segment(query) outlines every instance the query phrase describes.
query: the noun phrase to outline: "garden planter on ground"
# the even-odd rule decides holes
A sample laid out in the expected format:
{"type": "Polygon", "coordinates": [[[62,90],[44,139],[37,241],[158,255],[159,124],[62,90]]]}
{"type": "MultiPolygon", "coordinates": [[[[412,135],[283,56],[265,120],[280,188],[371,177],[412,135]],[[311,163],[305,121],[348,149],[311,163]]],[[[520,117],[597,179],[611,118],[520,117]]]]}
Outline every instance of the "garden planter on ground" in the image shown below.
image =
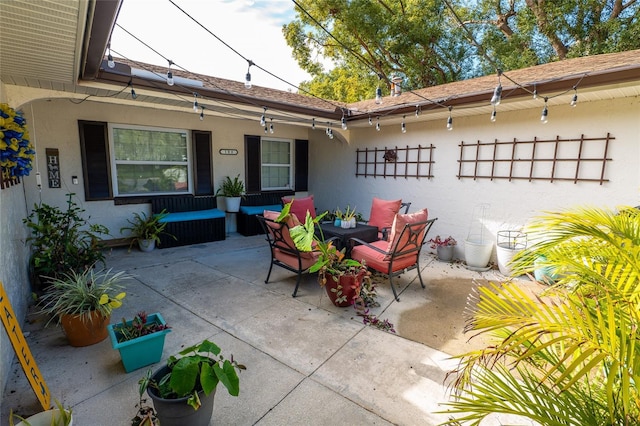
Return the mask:
{"type": "Polygon", "coordinates": [[[497,242],[496,251],[498,266],[501,273],[506,276],[511,276],[512,272],[510,265],[509,265],[513,257],[520,251],[526,248],[527,241],[526,240],[526,234],[516,231],[499,231],[497,235],[497,242]]]}
{"type": "Polygon", "coordinates": [[[345,307],[353,305],[355,297],[359,296],[359,291],[361,286],[363,277],[366,272],[362,272],[357,275],[353,274],[345,274],[340,276],[338,282],[335,281],[333,276],[327,273],[325,287],[327,294],[334,305],[340,307],[345,307]],[[347,298],[343,300],[342,294],[347,298]],[[339,297],[342,301],[336,301],[339,297]],[[342,287],[338,290],[338,285],[342,287]]]}
{"type": "Polygon", "coordinates": [[[225,199],[226,207],[226,212],[238,212],[240,208],[241,201],[242,197],[228,197],[228,195],[225,199]]]}
{"type": "Polygon", "coordinates": [[[455,246],[437,246],[436,249],[436,253],[439,260],[446,262],[451,262],[453,258],[455,246]]]}
{"type": "Polygon", "coordinates": [[[110,320],[110,316],[104,317],[96,311],[92,311],[87,315],[69,315],[65,314],[61,316],[61,324],[71,346],[80,347],[92,345],[102,341],[108,336],[107,327],[110,320]]]}
{"type": "Polygon", "coordinates": [[[493,248],[493,241],[471,240],[465,240],[465,260],[468,267],[481,269],[482,268],[486,268],[490,260],[493,248]]]}
{"type": "Polygon", "coordinates": [[[151,239],[142,239],[138,241],[138,243],[139,249],[143,252],[150,252],[154,250],[156,241],[151,239]]]}
{"type": "MultiPolygon", "coordinates": [[[[188,397],[173,399],[160,398],[152,386],[147,388],[147,392],[153,401],[157,416],[162,426],[209,426],[212,415],[214,402],[215,388],[207,397],[202,390],[198,393],[202,406],[197,410],[187,404],[188,397]]],[[[165,366],[153,373],[152,380],[158,381],[169,372],[169,368],[165,366]]]]}
{"type": "MultiPolygon", "coordinates": [[[[107,327],[113,348],[119,351],[124,368],[127,373],[148,365],[161,361],[166,334],[172,330],[168,329],[163,330],[122,342],[118,343],[118,336],[114,328],[118,324],[111,324],[107,327]]],[[[160,313],[148,314],[146,325],[152,323],[165,325],[166,323],[160,313]]],[[[131,325],[133,321],[126,321],[127,325],[131,325]]]]}
{"type": "Polygon", "coordinates": [[[73,423],[72,414],[67,411],[67,416],[71,417],[68,423],[65,423],[63,417],[62,419],[61,410],[57,409],[52,409],[45,411],[41,412],[29,417],[22,421],[16,424],[16,426],[49,426],[54,425],[67,426],[72,426],[73,423]]]}

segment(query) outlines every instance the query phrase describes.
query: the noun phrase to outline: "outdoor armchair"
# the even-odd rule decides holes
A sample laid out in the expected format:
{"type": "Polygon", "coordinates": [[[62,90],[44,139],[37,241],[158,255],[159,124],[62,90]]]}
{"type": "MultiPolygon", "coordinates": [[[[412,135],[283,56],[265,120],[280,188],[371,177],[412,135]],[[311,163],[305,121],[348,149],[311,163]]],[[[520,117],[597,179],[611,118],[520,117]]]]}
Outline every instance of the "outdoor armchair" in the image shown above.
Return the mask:
{"type": "Polygon", "coordinates": [[[367,243],[354,237],[349,241],[354,245],[351,252],[352,259],[365,263],[367,267],[387,276],[396,301],[400,301],[397,292],[392,282],[392,278],[410,270],[416,269],[422,288],[425,288],[421,273],[419,261],[422,247],[425,243],[425,239],[436,218],[428,220],[428,214],[426,209],[412,214],[397,214],[391,232],[390,241],[381,240],[371,243],[367,243]]]}
{"type": "Polygon", "coordinates": [[[265,211],[263,215],[257,215],[256,217],[263,229],[270,247],[271,258],[268,275],[264,283],[268,283],[274,265],[281,267],[297,274],[296,284],[292,296],[296,297],[301,278],[317,260],[320,252],[303,252],[297,249],[290,235],[289,229],[297,224],[290,220],[286,222],[275,222],[280,212],[271,212],[265,211]]]}

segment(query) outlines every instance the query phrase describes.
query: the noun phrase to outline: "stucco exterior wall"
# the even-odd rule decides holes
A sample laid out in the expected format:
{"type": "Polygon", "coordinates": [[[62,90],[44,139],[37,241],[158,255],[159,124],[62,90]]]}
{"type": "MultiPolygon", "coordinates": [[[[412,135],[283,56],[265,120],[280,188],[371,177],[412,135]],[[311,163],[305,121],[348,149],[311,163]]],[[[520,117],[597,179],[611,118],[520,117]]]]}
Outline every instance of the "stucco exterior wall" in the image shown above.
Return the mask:
{"type": "Polygon", "coordinates": [[[562,105],[549,107],[549,123],[540,123],[540,108],[513,112],[499,112],[495,123],[490,122],[488,115],[465,117],[455,117],[453,131],[446,131],[446,120],[419,122],[412,116],[407,116],[407,133],[401,134],[399,124],[383,126],[379,132],[374,127],[349,128],[351,144],[328,139],[323,131],[317,130],[311,136],[310,192],[314,194],[317,207],[321,210],[352,205],[368,217],[372,197],[412,201],[410,212],[427,207],[430,216],[439,218],[429,235],[451,235],[459,241],[455,255],[463,259],[464,241],[474,220],[474,210],[481,202],[490,205],[482,225],[494,241],[498,230],[519,229],[542,212],[587,205],[614,208],[620,205],[639,205],[640,103],[639,98],[625,98],[614,101],[582,102],[576,108],[562,105]],[[615,139],[609,145],[607,156],[613,160],[606,164],[606,183],[550,181],[467,179],[457,179],[461,143],[504,141],[541,139],[593,137],[605,137],[609,132],[615,139]],[[356,177],[356,149],[416,146],[435,145],[433,179],[356,177]]]}
{"type": "MultiPolygon", "coordinates": [[[[86,210],[86,217],[90,217],[90,223],[98,223],[108,227],[114,239],[120,237],[120,228],[127,225],[126,219],[131,218],[134,211],[150,212],[150,204],[121,205],[115,206],[113,201],[85,201],[78,124],[78,120],[97,121],[112,123],[206,131],[212,131],[214,184],[216,189],[224,177],[240,175],[244,180],[245,167],[244,134],[262,135],[264,131],[257,116],[255,122],[206,116],[203,121],[198,120],[200,114],[115,105],[89,101],[78,104],[65,99],[35,101],[33,105],[33,117],[31,117],[31,107],[26,109],[28,121],[35,121],[37,142],[38,167],[42,177],[42,189],[41,194],[37,189],[35,173],[25,179],[27,204],[31,210],[33,205],[40,202],[65,208],[66,194],[71,192],[77,194],[74,198],[78,205],[86,210]],[[59,152],[61,179],[61,189],[50,189],[47,182],[45,148],[57,148],[59,152]],[[218,150],[222,148],[238,149],[238,155],[221,155],[218,150]],[[79,176],[79,185],[72,184],[72,176],[79,176]]],[[[303,139],[307,137],[307,130],[281,124],[276,124],[274,137],[294,139],[303,139]]]]}

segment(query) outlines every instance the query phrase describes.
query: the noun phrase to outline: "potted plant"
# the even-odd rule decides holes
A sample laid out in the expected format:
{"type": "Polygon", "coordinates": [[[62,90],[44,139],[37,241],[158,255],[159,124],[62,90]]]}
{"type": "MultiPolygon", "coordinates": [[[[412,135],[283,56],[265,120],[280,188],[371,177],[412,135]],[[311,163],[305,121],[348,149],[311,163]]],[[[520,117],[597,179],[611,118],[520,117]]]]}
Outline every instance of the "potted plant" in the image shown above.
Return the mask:
{"type": "MultiPolygon", "coordinates": [[[[386,320],[382,321],[368,311],[370,307],[378,306],[376,286],[366,265],[345,256],[346,247],[339,251],[331,240],[325,241],[320,227],[316,226],[323,218],[326,212],[313,219],[308,212],[304,223],[290,228],[290,234],[297,248],[302,251],[318,251],[318,259],[309,269],[310,273],[318,272],[318,283],[324,288],[333,304],[340,307],[353,305],[358,315],[363,316],[363,323],[373,325],[381,329],[394,332],[393,325],[386,320]]],[[[289,215],[291,203],[286,203],[276,221],[286,221],[289,215]]]]}
{"type": "Polygon", "coordinates": [[[170,332],[171,330],[160,313],[155,313],[147,315],[145,311],[139,311],[133,319],[128,321],[124,317],[121,323],[115,324],[110,324],[107,328],[113,348],[119,351],[124,368],[127,373],[148,365],[159,362],[162,356],[166,334],[170,332]]]}
{"type": "Polygon", "coordinates": [[[238,212],[239,210],[241,199],[245,192],[244,182],[240,178],[239,174],[232,180],[228,175],[223,181],[216,193],[216,196],[221,196],[225,198],[226,210],[228,212],[238,212]]]}
{"type": "Polygon", "coordinates": [[[348,205],[344,212],[343,217],[341,223],[342,228],[355,228],[356,226],[356,213],[355,208],[351,209],[352,208],[348,205]]]}
{"type": "Polygon", "coordinates": [[[31,235],[26,240],[31,246],[32,255],[30,259],[30,267],[35,290],[42,291],[48,286],[47,277],[58,278],[61,274],[71,271],[81,272],[97,262],[104,262],[104,254],[102,250],[105,247],[100,235],[109,235],[109,230],[104,225],[90,224],[82,216],[84,210],[78,207],[72,198],[74,194],[69,192],[66,210],[44,204],[34,207],[33,211],[23,221],[31,231],[31,235]]]}
{"type": "Polygon", "coordinates": [[[11,411],[9,418],[9,426],[71,426],[73,423],[72,409],[70,407],[66,408],[59,402],[55,400],[56,408],[54,408],[37,413],[26,418],[24,418],[15,414],[11,411]],[[20,420],[20,422],[16,424],[14,423],[14,419],[20,420]]]}
{"type": "Polygon", "coordinates": [[[443,240],[438,234],[436,237],[429,240],[430,245],[431,249],[435,249],[438,259],[442,261],[449,262],[453,259],[454,252],[454,248],[457,244],[457,241],[453,237],[449,236],[443,240]]]}
{"type": "Polygon", "coordinates": [[[123,272],[112,273],[112,269],[96,271],[92,267],[80,272],[70,271],[56,278],[49,277],[50,286],[40,300],[43,312],[52,316],[51,320],[55,318],[61,324],[70,344],[74,346],[88,346],[104,340],[108,335],[107,328],[112,310],[121,306],[126,293],[122,291],[123,287],[121,282],[131,277],[123,272]]]}
{"type": "Polygon", "coordinates": [[[204,426],[209,425],[212,414],[215,391],[219,383],[223,383],[230,395],[239,396],[239,380],[236,370],[240,371],[246,369],[245,365],[240,364],[231,357],[227,359],[221,355],[221,349],[214,343],[208,340],[204,340],[179,352],[179,356],[170,356],[166,365],[158,370],[150,377],[143,378],[141,384],[153,401],[157,416],[162,426],[204,426]]]}
{"type": "Polygon", "coordinates": [[[159,214],[151,215],[147,216],[144,212],[133,212],[134,218],[126,220],[131,226],[121,227],[120,232],[128,230],[131,233],[130,251],[133,244],[137,243],[140,250],[144,252],[152,251],[156,245],[160,245],[160,235],[164,234],[176,239],[174,235],[164,232],[168,222],[161,222],[161,219],[169,215],[164,208],[159,214]]]}

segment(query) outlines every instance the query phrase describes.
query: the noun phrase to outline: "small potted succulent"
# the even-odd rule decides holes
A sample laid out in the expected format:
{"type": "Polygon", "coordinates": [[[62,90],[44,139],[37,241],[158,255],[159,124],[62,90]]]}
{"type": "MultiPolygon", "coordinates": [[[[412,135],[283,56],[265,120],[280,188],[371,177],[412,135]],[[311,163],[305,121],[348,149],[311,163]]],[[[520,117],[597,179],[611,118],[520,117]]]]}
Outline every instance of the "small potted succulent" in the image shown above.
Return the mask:
{"type": "Polygon", "coordinates": [[[166,334],[170,332],[171,330],[160,313],[155,313],[147,315],[145,311],[141,311],[137,313],[133,319],[128,321],[124,317],[121,323],[108,325],[108,331],[113,348],[118,350],[120,354],[122,362],[127,373],[148,365],[159,362],[162,356],[166,334]]]}
{"type": "Polygon", "coordinates": [[[166,365],[141,380],[141,389],[146,389],[153,402],[157,416],[162,426],[206,426],[210,424],[213,408],[214,396],[218,383],[223,383],[230,395],[239,396],[239,378],[236,371],[246,370],[245,366],[234,360],[232,355],[229,360],[221,355],[221,350],[215,343],[206,340],[182,350],[177,356],[170,356],[166,365]]]}
{"type": "Polygon", "coordinates": [[[449,236],[443,240],[439,235],[429,240],[430,245],[431,249],[435,249],[438,259],[442,261],[448,262],[452,261],[454,253],[454,248],[457,244],[457,241],[453,237],[449,236]]]}
{"type": "Polygon", "coordinates": [[[89,268],[82,272],[70,271],[56,278],[48,277],[50,285],[39,301],[43,312],[52,316],[51,321],[55,318],[60,322],[71,346],[88,346],[104,340],[108,334],[107,330],[112,310],[122,305],[122,300],[126,294],[123,290],[122,282],[132,277],[121,271],[114,274],[111,269],[97,271],[93,268],[89,268]]]}

